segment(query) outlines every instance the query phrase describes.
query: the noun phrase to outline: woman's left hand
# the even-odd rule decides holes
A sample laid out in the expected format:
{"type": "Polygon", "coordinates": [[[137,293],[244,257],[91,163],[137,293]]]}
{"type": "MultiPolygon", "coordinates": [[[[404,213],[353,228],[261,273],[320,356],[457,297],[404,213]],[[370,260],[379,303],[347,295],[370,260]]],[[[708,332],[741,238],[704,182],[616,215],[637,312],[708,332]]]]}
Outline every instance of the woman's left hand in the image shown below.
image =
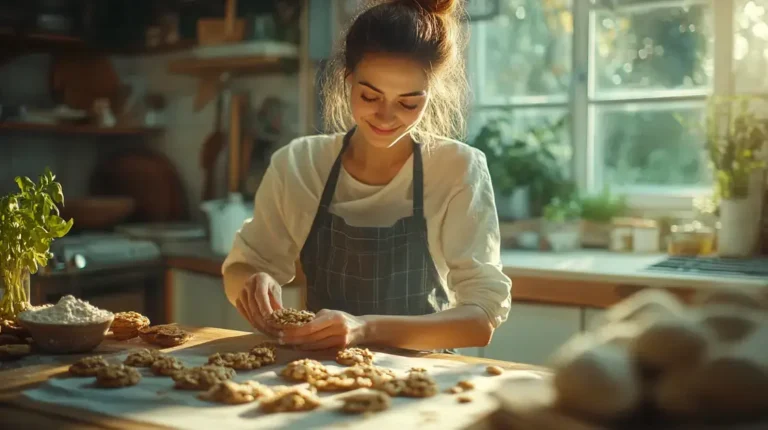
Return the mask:
{"type": "Polygon", "coordinates": [[[304,350],[318,350],[334,348],[343,348],[359,344],[364,342],[366,324],[362,319],[341,311],[323,309],[317,313],[314,319],[301,327],[286,329],[279,333],[279,339],[282,344],[295,345],[304,350]]]}

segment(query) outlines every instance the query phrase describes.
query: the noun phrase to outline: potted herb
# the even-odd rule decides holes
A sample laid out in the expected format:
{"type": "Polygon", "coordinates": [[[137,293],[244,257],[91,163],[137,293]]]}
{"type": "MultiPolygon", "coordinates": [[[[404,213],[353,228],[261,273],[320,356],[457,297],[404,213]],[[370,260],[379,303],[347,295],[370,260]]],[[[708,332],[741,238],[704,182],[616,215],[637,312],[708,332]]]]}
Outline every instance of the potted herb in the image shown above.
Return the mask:
{"type": "Polygon", "coordinates": [[[2,277],[2,300],[0,300],[0,319],[15,319],[18,313],[28,308],[30,296],[29,287],[29,275],[37,272],[39,266],[45,266],[52,255],[49,251],[51,240],[65,236],[72,226],[73,220],[65,221],[59,216],[58,204],[64,205],[64,198],[61,185],[55,181],[55,176],[47,168],[37,184],[26,177],[17,177],[16,181],[20,192],[0,197],[0,270],[2,277]]]}
{"type": "Polygon", "coordinates": [[[605,248],[609,248],[612,226],[612,219],[626,215],[627,207],[625,196],[616,196],[611,193],[609,187],[605,187],[601,193],[592,195],[582,196],[579,200],[581,208],[581,236],[582,246],[588,247],[605,248]]]}
{"type": "Polygon", "coordinates": [[[563,194],[563,189],[568,183],[566,178],[567,164],[570,159],[570,147],[562,142],[561,132],[566,123],[566,116],[555,123],[528,129],[524,134],[516,136],[511,132],[512,126],[507,119],[494,119],[485,124],[473,141],[473,145],[485,153],[496,196],[496,204],[500,219],[505,220],[525,219],[540,216],[543,205],[554,197],[563,194]]]}
{"type": "Polygon", "coordinates": [[[715,98],[710,101],[706,121],[707,146],[716,181],[716,195],[720,198],[719,213],[721,227],[718,237],[718,252],[721,256],[732,257],[746,257],[752,255],[756,250],[759,238],[760,214],[762,207],[765,160],[760,158],[768,143],[768,119],[758,117],[752,109],[752,104],[759,99],[753,96],[736,96],[738,97],[715,98]]]}
{"type": "Polygon", "coordinates": [[[580,219],[582,211],[579,201],[575,198],[563,198],[555,197],[544,207],[542,231],[550,249],[557,252],[578,249],[581,241],[580,232],[580,219]]]}

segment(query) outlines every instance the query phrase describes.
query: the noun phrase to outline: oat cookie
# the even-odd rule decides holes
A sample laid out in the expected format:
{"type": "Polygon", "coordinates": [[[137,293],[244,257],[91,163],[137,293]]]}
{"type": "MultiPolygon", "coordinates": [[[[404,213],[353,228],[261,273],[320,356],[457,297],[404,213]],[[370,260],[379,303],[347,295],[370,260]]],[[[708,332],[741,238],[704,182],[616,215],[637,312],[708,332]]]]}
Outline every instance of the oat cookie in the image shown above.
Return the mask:
{"type": "Polygon", "coordinates": [[[214,385],[223,381],[232,379],[236,373],[233,369],[221,366],[206,365],[204,366],[187,369],[175,373],[172,377],[175,382],[175,388],[186,390],[208,390],[214,385]]]}
{"type": "Polygon", "coordinates": [[[491,375],[498,376],[496,375],[501,375],[504,371],[504,369],[498,366],[493,365],[486,367],[486,372],[491,375]]]}
{"type": "Polygon", "coordinates": [[[158,325],[139,329],[139,335],[145,342],[164,347],[171,347],[180,345],[185,343],[191,338],[191,334],[174,325],[158,325]]]}
{"type": "Polygon", "coordinates": [[[412,373],[404,379],[405,383],[405,387],[401,391],[400,395],[407,397],[430,397],[437,394],[438,388],[436,383],[433,378],[426,374],[421,372],[417,373],[412,373]]]}
{"type": "Polygon", "coordinates": [[[240,404],[249,403],[261,398],[267,397],[273,395],[272,389],[255,381],[247,381],[241,384],[228,380],[217,383],[207,391],[197,395],[200,399],[212,402],[228,404],[240,404]]]}
{"type": "Polygon", "coordinates": [[[0,361],[7,361],[19,359],[32,353],[30,345],[26,344],[9,344],[7,345],[0,346],[0,361]]]}
{"type": "Polygon", "coordinates": [[[13,335],[19,338],[25,339],[31,336],[28,330],[22,326],[16,321],[12,320],[0,319],[0,332],[4,334],[8,334],[13,335]]]}
{"type": "Polygon", "coordinates": [[[451,394],[456,394],[460,393],[464,391],[461,387],[457,386],[453,386],[445,390],[446,393],[451,394]]]}
{"type": "Polygon", "coordinates": [[[183,362],[176,358],[171,356],[163,356],[158,358],[151,364],[151,370],[155,375],[160,376],[173,376],[177,372],[185,369],[183,362]]]}
{"type": "Polygon", "coordinates": [[[150,320],[145,316],[133,311],[121,312],[115,314],[113,323],[112,323],[110,328],[116,340],[128,340],[137,337],[140,329],[148,327],[150,324],[150,320]]]}
{"type": "Polygon", "coordinates": [[[86,357],[79,360],[70,366],[68,371],[72,376],[88,377],[95,376],[98,370],[109,365],[103,357],[99,355],[96,356],[86,357]]]}
{"type": "Polygon", "coordinates": [[[315,387],[318,391],[327,392],[349,391],[361,388],[369,388],[373,386],[373,383],[371,379],[364,377],[351,377],[339,374],[334,375],[329,375],[325,378],[311,381],[310,384],[315,387]]]}
{"type": "Polygon", "coordinates": [[[336,358],[336,362],[342,365],[349,366],[353,366],[357,364],[364,364],[369,365],[373,364],[374,354],[366,348],[348,348],[338,352],[336,358]]]}
{"type": "Polygon", "coordinates": [[[342,370],[341,374],[347,377],[362,377],[371,380],[374,384],[381,381],[395,379],[395,374],[391,370],[373,365],[356,365],[342,370]]]}
{"type": "Polygon", "coordinates": [[[260,368],[262,365],[262,360],[258,357],[245,352],[240,352],[238,353],[216,353],[210,356],[209,355],[208,364],[227,367],[237,370],[251,370],[260,368]]]}
{"type": "Polygon", "coordinates": [[[281,346],[275,342],[271,341],[264,341],[254,346],[252,350],[259,348],[263,348],[271,350],[273,354],[276,353],[277,348],[281,346]]]}
{"type": "Polygon", "coordinates": [[[426,373],[427,371],[427,369],[419,367],[413,367],[407,371],[409,372],[407,373],[426,373]]]}
{"type": "Polygon", "coordinates": [[[382,380],[375,382],[372,388],[383,392],[392,397],[399,396],[404,391],[406,387],[406,383],[404,379],[390,379],[388,380],[382,380]]]}
{"type": "Polygon", "coordinates": [[[135,367],[151,367],[155,360],[166,355],[157,350],[147,349],[141,349],[143,350],[136,351],[129,354],[124,361],[124,364],[135,367]]]}
{"type": "Polygon", "coordinates": [[[281,375],[284,378],[290,381],[299,382],[311,382],[314,380],[324,379],[329,373],[326,367],[321,363],[315,360],[307,359],[302,359],[291,362],[282,370],[281,375]]]}
{"type": "Polygon", "coordinates": [[[115,364],[106,366],[99,369],[96,374],[96,386],[103,388],[120,388],[138,384],[141,378],[139,371],[135,368],[121,364],[115,364]]]}
{"type": "Polygon", "coordinates": [[[390,407],[391,401],[390,396],[382,392],[376,391],[372,392],[353,394],[343,398],[344,404],[341,410],[346,413],[357,414],[371,412],[379,412],[387,409],[390,407]]]}
{"type": "Polygon", "coordinates": [[[320,400],[313,390],[301,387],[289,387],[285,388],[277,388],[272,395],[262,399],[260,406],[263,411],[268,413],[287,412],[296,412],[313,410],[320,405],[320,400]]]}
{"type": "Polygon", "coordinates": [[[274,364],[276,360],[276,355],[275,350],[265,347],[255,347],[250,350],[249,354],[253,356],[258,358],[261,362],[262,366],[274,364]]]}
{"type": "Polygon", "coordinates": [[[268,322],[278,327],[288,328],[299,327],[313,320],[315,316],[315,314],[311,312],[303,310],[299,310],[288,308],[280,309],[272,313],[268,318],[268,322]]]}

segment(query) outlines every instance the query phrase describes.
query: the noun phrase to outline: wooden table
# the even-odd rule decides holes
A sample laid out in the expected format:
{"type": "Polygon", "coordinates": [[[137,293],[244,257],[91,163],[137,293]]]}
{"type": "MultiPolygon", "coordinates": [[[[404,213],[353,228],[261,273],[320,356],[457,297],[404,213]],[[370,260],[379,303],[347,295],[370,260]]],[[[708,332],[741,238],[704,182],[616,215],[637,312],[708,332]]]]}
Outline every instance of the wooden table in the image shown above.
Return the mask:
{"type": "MultiPolygon", "coordinates": [[[[163,427],[142,424],[131,421],[66,407],[32,402],[20,395],[21,391],[34,387],[51,377],[66,373],[69,365],[85,355],[64,355],[60,356],[46,356],[48,363],[42,364],[33,355],[18,362],[3,363],[0,369],[0,415],[4,429],[32,429],[43,428],[68,429],[85,429],[108,428],[131,429],[142,428],[159,429],[163,427]]],[[[251,335],[251,333],[207,327],[203,328],[183,327],[195,335],[188,343],[179,347],[165,350],[174,351],[201,345],[224,338],[251,335]]],[[[446,359],[469,363],[494,364],[510,370],[519,370],[546,371],[545,369],[534,366],[464,356],[444,354],[427,354],[419,357],[446,359]]],[[[89,355],[100,354],[105,356],[143,347],[151,347],[136,339],[126,342],[115,341],[108,337],[98,348],[89,355]]]]}

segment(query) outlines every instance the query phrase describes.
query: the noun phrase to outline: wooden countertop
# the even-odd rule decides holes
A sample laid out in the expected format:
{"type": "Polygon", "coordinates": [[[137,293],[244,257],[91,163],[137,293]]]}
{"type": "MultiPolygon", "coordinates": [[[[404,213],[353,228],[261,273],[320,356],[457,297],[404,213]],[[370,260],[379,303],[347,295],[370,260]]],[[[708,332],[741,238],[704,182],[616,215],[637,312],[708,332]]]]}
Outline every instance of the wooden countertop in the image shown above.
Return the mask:
{"type": "MultiPolygon", "coordinates": [[[[21,391],[36,386],[51,377],[65,374],[69,365],[84,355],[38,356],[33,355],[17,362],[5,362],[0,369],[0,413],[3,423],[3,428],[32,428],[81,429],[112,428],[127,429],[148,428],[155,429],[164,427],[151,426],[81,410],[46,404],[35,403],[20,395],[21,391]]],[[[165,351],[180,350],[215,342],[225,338],[244,336],[252,336],[254,344],[267,339],[265,336],[246,332],[206,327],[183,327],[195,335],[188,343],[179,347],[167,349],[165,351]]],[[[438,354],[427,354],[418,357],[445,359],[468,363],[494,364],[510,370],[547,371],[540,367],[458,355],[438,354]]],[[[116,354],[124,351],[141,347],[153,348],[137,339],[125,342],[119,342],[108,337],[91,355],[100,354],[106,357],[110,354],[116,354]]]]}

